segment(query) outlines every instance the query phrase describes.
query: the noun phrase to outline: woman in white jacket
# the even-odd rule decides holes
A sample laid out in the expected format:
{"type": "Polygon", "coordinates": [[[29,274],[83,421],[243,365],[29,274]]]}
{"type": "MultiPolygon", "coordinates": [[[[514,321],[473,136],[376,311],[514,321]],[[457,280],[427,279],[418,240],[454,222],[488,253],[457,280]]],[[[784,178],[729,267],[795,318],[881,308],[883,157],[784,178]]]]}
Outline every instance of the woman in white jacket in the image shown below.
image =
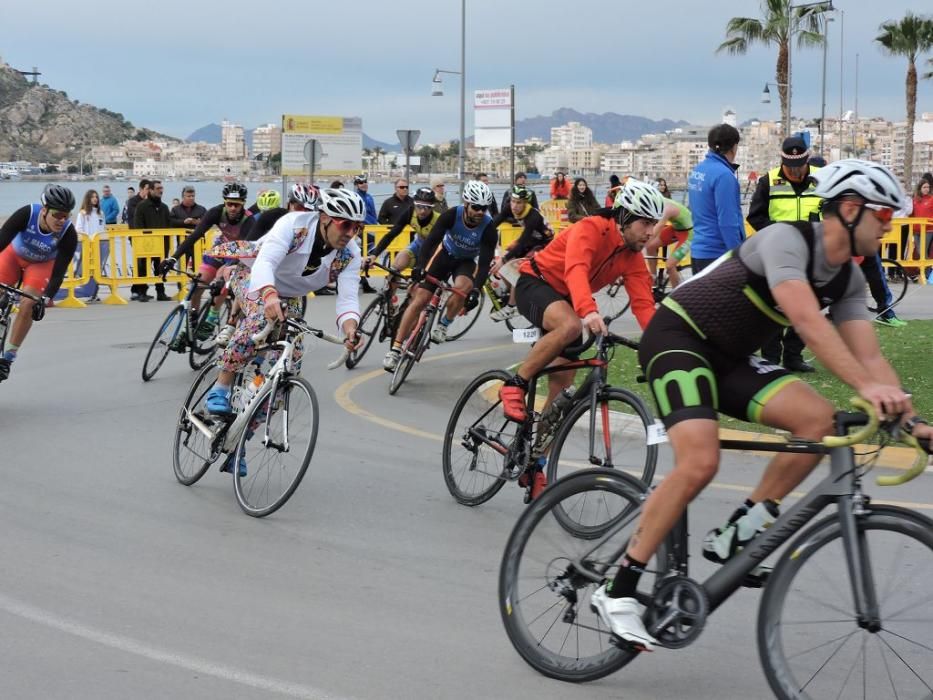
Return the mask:
{"type": "MultiPolygon", "coordinates": [[[[231,276],[231,287],[243,310],[243,316],[220,359],[221,372],[214,386],[205,397],[206,408],[213,414],[231,413],[230,395],[235,374],[255,356],[255,345],[251,338],[267,323],[284,320],[286,313],[300,317],[300,298],[333,282],[337,281],[336,323],[344,334],[347,349],[352,350],[359,344],[357,329],[360,313],[358,296],[361,260],[360,248],[355,238],[362,229],[365,215],[364,202],[355,192],[339,189],[324,189],[318,211],[292,212],[283,215],[263,238],[254,242],[236,241],[212,250],[209,255],[239,258],[239,264],[231,276]]],[[[300,348],[296,348],[295,362],[300,362],[300,348]]]]}
{"type": "MultiPolygon", "coordinates": [[[[79,234],[83,234],[93,241],[99,234],[107,232],[104,217],[100,209],[99,195],[96,190],[89,189],[84,196],[80,209],[74,222],[75,231],[79,234]]],[[[76,296],[87,297],[89,301],[98,301],[99,283],[92,277],[87,284],[75,289],[76,296]]],[[[103,270],[109,255],[109,241],[100,241],[100,254],[102,269],[103,270]]],[[[78,256],[75,275],[81,277],[84,261],[78,256]]]]}

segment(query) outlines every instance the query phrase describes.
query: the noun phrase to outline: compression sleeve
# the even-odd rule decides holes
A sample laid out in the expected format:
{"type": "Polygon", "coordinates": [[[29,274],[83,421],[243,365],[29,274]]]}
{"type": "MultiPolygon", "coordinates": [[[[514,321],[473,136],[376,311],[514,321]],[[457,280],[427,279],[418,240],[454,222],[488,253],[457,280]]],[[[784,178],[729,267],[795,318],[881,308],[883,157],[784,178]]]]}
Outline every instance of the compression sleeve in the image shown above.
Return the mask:
{"type": "Polygon", "coordinates": [[[384,236],[380,239],[375,247],[371,250],[370,254],[377,257],[383,253],[386,249],[410,222],[410,218],[401,217],[384,236]]]}
{"type": "Polygon", "coordinates": [[[50,298],[54,297],[58,291],[62,283],[69,264],[71,263],[77,247],[77,234],[73,225],[69,225],[58,245],[57,254],[50,278],[43,295],[50,298]]]}
{"type": "Polygon", "coordinates": [[[209,210],[190,234],[178,246],[176,250],[172,255],[176,260],[185,255],[191,255],[196,242],[205,236],[206,233],[211,227],[220,224],[222,210],[224,205],[220,205],[209,210]]]}
{"type": "Polygon", "coordinates": [[[535,233],[539,232],[544,232],[546,229],[543,218],[538,212],[533,210],[527,215],[523,224],[523,230],[520,236],[507,251],[503,256],[503,261],[507,262],[513,259],[525,257],[536,247],[535,233]]]}
{"type": "Polygon", "coordinates": [[[13,241],[17,234],[25,229],[28,225],[31,212],[31,205],[26,205],[15,212],[5,221],[0,229],[0,251],[7,247],[13,241]]]}
{"type": "Polygon", "coordinates": [[[477,272],[474,281],[474,288],[481,288],[485,281],[488,275],[490,266],[493,259],[498,241],[498,231],[496,227],[490,224],[484,232],[480,250],[477,272]]]}

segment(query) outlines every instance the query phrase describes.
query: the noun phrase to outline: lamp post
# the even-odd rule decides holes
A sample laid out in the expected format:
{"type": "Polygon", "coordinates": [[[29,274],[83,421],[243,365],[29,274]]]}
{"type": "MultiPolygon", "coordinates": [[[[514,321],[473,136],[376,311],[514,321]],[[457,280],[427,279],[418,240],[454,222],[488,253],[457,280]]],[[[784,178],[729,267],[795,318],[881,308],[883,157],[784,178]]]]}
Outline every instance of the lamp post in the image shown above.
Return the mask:
{"type": "Polygon", "coordinates": [[[460,91],[460,136],[458,160],[458,178],[462,182],[464,176],[465,156],[465,36],[465,8],[466,0],[461,0],[461,50],[460,71],[453,71],[436,69],[432,82],[432,96],[443,96],[442,83],[440,75],[445,73],[449,74],[460,75],[461,80],[460,91]]]}
{"type": "Polygon", "coordinates": [[[791,59],[793,38],[797,22],[801,17],[801,15],[793,15],[793,10],[804,10],[818,7],[823,8],[820,13],[834,10],[832,0],[828,0],[828,2],[814,2],[797,5],[788,4],[788,36],[787,59],[787,85],[779,84],[787,89],[787,113],[785,125],[786,136],[791,135],[791,128],[792,80],[792,63],[791,59]]]}
{"type": "Polygon", "coordinates": [[[824,148],[825,125],[826,103],[826,86],[827,66],[828,24],[835,20],[831,17],[827,17],[825,21],[823,37],[822,83],[821,114],[819,135],[820,145],[820,155],[825,157],[824,148]]]}
{"type": "MultiPolygon", "coordinates": [[[[766,82],[761,95],[761,103],[766,104],[771,104],[771,95],[769,87],[772,86],[778,89],[784,87],[788,87],[788,96],[790,92],[788,84],[778,83],[766,82]]],[[[790,134],[790,124],[789,109],[787,119],[784,123],[786,132],[786,136],[790,134]]]]}

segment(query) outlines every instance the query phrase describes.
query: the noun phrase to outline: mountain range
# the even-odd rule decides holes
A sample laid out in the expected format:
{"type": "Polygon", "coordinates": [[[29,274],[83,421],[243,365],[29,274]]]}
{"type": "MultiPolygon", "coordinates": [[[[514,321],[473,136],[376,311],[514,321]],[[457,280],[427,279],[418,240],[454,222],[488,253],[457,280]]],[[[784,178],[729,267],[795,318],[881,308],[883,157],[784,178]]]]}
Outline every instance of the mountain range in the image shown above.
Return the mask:
{"type": "MultiPolygon", "coordinates": [[[[689,124],[684,121],[676,121],[668,119],[656,120],[633,115],[626,115],[609,112],[601,114],[579,112],[571,108],[559,108],[547,116],[537,116],[516,121],[516,141],[523,141],[535,137],[550,141],[550,128],[564,125],[570,122],[577,122],[592,129],[594,141],[600,143],[617,143],[627,140],[634,140],[645,134],[661,132],[689,124]]],[[[221,126],[213,122],[196,130],[188,136],[187,141],[202,141],[210,143],[221,143],[221,126]]],[[[379,141],[363,133],[363,148],[374,148],[379,147],[388,152],[400,151],[400,144],[379,141]]],[[[249,148],[252,141],[252,130],[245,130],[245,138],[249,148]]],[[[472,138],[466,140],[471,143],[472,138]]]]}

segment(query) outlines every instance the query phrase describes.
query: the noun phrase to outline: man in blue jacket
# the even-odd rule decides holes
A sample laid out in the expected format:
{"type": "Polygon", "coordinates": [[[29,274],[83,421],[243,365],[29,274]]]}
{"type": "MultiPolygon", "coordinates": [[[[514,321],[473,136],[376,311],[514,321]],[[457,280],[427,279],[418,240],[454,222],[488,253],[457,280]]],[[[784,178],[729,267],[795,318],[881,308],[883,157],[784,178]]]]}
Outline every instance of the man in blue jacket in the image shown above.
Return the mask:
{"type": "MultiPolygon", "coordinates": [[[[377,215],[374,200],[372,195],[368,194],[368,177],[364,172],[355,176],[353,181],[356,193],[360,196],[363,201],[365,214],[364,225],[378,224],[377,215]]],[[[375,236],[371,233],[364,233],[361,242],[361,247],[365,253],[372,249],[375,243],[375,236]]],[[[366,293],[374,293],[375,291],[371,286],[367,278],[363,277],[361,281],[361,288],[366,293]]]]}
{"type": "Polygon", "coordinates": [[[740,135],[736,128],[727,124],[721,124],[712,128],[708,135],[709,151],[704,160],[695,167],[688,178],[689,204],[693,217],[694,230],[691,255],[693,273],[697,273],[709,265],[726,252],[738,246],[746,238],[741,207],[740,187],[735,173],[738,167],[735,162],[740,135]]]}
{"type": "Polygon", "coordinates": [[[116,197],[112,193],[109,185],[102,186],[102,195],[100,201],[100,210],[104,217],[105,224],[116,224],[121,211],[120,205],[116,197]]]}

